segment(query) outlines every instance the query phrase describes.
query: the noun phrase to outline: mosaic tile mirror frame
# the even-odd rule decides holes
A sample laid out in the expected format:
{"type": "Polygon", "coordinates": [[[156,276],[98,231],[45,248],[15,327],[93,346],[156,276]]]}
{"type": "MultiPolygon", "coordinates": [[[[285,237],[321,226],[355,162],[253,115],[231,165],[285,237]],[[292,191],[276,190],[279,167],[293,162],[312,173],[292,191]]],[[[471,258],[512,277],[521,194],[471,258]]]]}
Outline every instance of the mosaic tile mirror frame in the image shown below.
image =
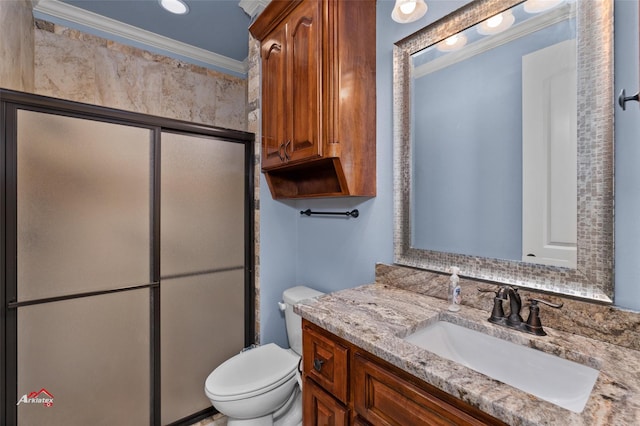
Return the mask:
{"type": "Polygon", "coordinates": [[[412,247],[412,129],[412,79],[411,56],[416,53],[522,2],[511,0],[481,0],[472,2],[402,40],[398,41],[394,47],[394,261],[398,264],[446,273],[452,265],[460,267],[462,276],[561,294],[603,303],[611,303],[613,298],[613,36],[613,1],[589,2],[575,1],[577,53],[577,255],[575,269],[465,254],[459,254],[412,247]]]}

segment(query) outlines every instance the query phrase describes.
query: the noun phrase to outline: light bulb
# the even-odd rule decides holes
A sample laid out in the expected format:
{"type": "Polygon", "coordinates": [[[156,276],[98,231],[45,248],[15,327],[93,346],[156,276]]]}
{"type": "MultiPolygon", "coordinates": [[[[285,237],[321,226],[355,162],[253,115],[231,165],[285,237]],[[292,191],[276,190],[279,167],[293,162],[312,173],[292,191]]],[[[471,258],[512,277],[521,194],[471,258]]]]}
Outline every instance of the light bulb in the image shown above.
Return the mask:
{"type": "Polygon", "coordinates": [[[489,18],[486,22],[488,27],[492,28],[496,28],[497,27],[501,24],[503,20],[503,16],[502,13],[489,18]]]}
{"type": "Polygon", "coordinates": [[[507,11],[500,13],[489,18],[483,21],[478,25],[477,30],[479,34],[484,35],[490,35],[497,34],[510,28],[515,22],[515,18],[511,10],[507,10],[507,11]]]}
{"type": "Polygon", "coordinates": [[[413,22],[424,16],[428,8],[424,0],[396,0],[391,16],[393,20],[399,23],[406,23],[413,22]]]}
{"type": "Polygon", "coordinates": [[[415,10],[416,6],[416,2],[414,1],[407,1],[400,5],[400,9],[402,13],[407,15],[412,13],[415,10]]]}
{"type": "Polygon", "coordinates": [[[456,44],[459,38],[457,34],[452,36],[451,36],[445,40],[445,44],[449,45],[447,46],[452,46],[456,44]]]}
{"type": "Polygon", "coordinates": [[[465,35],[461,33],[457,33],[438,43],[435,47],[440,51],[445,52],[449,52],[454,51],[460,49],[466,45],[467,39],[465,35]]]}

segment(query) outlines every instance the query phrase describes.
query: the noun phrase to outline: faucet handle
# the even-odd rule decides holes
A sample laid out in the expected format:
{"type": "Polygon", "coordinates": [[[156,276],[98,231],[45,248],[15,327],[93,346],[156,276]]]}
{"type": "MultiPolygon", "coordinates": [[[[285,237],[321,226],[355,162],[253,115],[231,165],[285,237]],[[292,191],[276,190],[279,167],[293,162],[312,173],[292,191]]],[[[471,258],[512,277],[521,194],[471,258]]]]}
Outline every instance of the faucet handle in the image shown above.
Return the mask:
{"type": "Polygon", "coordinates": [[[538,302],[557,309],[561,308],[563,305],[563,303],[555,304],[548,301],[541,299],[531,298],[527,299],[530,301],[532,305],[537,305],[538,302]]]}
{"type": "Polygon", "coordinates": [[[477,291],[483,293],[495,293],[497,297],[500,292],[500,289],[481,288],[477,288],[477,291]]]}
{"type": "Polygon", "coordinates": [[[502,304],[502,301],[507,299],[504,296],[504,287],[500,287],[496,290],[484,288],[477,288],[478,291],[484,293],[495,293],[493,307],[490,318],[487,320],[493,323],[497,323],[502,324],[505,319],[505,315],[502,304]]]}
{"type": "Polygon", "coordinates": [[[506,296],[505,298],[506,287],[501,285],[496,289],[484,288],[477,288],[478,293],[479,292],[486,293],[494,293],[496,297],[502,300],[507,300],[506,296]]]}
{"type": "Polygon", "coordinates": [[[557,304],[552,303],[548,301],[540,299],[530,298],[529,301],[531,302],[529,306],[530,309],[529,316],[526,322],[526,330],[536,335],[541,336],[547,335],[545,334],[547,333],[543,330],[539,315],[540,307],[539,309],[538,303],[544,304],[553,308],[560,309],[563,305],[563,303],[557,304]]]}

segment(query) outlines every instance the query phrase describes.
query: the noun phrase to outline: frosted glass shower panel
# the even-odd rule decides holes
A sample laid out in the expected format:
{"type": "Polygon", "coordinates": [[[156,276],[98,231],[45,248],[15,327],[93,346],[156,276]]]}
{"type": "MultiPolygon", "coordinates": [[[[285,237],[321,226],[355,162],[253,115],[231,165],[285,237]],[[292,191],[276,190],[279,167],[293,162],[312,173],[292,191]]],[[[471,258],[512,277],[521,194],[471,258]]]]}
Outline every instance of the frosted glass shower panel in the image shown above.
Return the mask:
{"type": "Polygon", "coordinates": [[[18,114],[17,171],[18,300],[26,300],[149,283],[150,231],[150,171],[151,133],[149,129],[30,111],[20,110],[18,114]]]}
{"type": "Polygon", "coordinates": [[[244,263],[245,185],[245,148],[242,144],[209,138],[163,132],[161,142],[161,214],[161,276],[166,276],[225,268],[242,267],[244,263]]]}
{"type": "Polygon", "coordinates": [[[205,378],[219,365],[242,349],[244,342],[244,270],[237,270],[168,280],[161,282],[161,331],[162,423],[167,424],[197,411],[210,407],[210,402],[203,391],[205,378]]]}
{"type": "Polygon", "coordinates": [[[19,425],[67,426],[72,425],[108,425],[133,426],[149,424],[150,386],[149,331],[150,327],[149,290],[145,289],[43,304],[18,308],[18,398],[35,392],[42,398],[53,396],[51,408],[35,403],[20,403],[17,407],[19,425]]]}

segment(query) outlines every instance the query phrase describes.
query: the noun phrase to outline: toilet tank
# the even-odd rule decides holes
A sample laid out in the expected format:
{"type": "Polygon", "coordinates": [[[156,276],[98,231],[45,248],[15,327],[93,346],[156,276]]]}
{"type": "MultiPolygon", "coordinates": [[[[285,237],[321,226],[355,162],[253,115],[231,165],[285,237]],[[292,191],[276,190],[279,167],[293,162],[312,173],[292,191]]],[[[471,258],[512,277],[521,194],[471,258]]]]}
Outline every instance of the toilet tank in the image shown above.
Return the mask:
{"type": "Polygon", "coordinates": [[[293,311],[293,306],[303,300],[321,296],[323,293],[305,286],[298,286],[287,289],[283,293],[285,320],[289,345],[293,351],[302,356],[302,342],[301,317],[293,311]]]}

